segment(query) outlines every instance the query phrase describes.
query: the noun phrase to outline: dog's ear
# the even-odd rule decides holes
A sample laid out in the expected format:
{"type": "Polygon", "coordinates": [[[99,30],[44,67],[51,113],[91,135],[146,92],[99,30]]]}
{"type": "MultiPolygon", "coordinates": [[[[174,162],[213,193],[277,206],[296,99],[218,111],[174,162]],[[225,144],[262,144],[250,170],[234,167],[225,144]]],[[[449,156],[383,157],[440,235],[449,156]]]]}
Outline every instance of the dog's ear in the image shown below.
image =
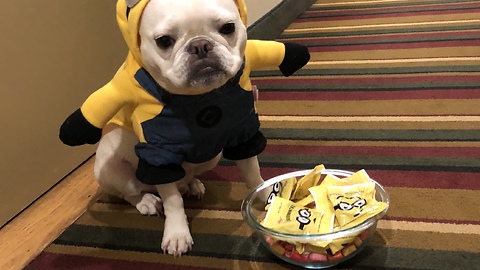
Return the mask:
{"type": "Polygon", "coordinates": [[[128,9],[129,8],[132,8],[134,6],[139,2],[141,1],[139,0],[125,0],[127,4],[128,9]]]}

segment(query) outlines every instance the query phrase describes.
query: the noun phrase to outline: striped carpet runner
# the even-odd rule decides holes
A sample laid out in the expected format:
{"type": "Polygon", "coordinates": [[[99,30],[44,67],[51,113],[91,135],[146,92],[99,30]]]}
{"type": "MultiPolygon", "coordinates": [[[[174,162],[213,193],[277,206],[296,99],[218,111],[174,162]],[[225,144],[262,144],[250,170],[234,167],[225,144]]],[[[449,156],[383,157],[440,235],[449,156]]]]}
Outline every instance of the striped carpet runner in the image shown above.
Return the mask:
{"type": "MultiPolygon", "coordinates": [[[[257,107],[261,117],[263,133],[270,140],[266,151],[259,157],[264,178],[300,169],[310,168],[322,162],[327,167],[354,171],[363,168],[375,179],[385,186],[391,198],[391,205],[386,217],[379,222],[377,233],[369,246],[355,258],[336,268],[343,269],[480,269],[480,118],[480,2],[471,0],[318,0],[283,32],[278,40],[298,42],[308,46],[313,57],[307,67],[291,77],[283,78],[278,71],[265,70],[254,73],[253,80],[260,90],[260,100],[257,107]]],[[[180,258],[162,255],[159,247],[163,226],[163,218],[140,216],[132,206],[103,198],[89,208],[87,212],[39,255],[26,269],[262,269],[298,269],[276,259],[262,246],[257,237],[241,219],[240,204],[247,192],[231,162],[222,161],[221,166],[202,176],[208,192],[203,200],[186,199],[185,204],[195,242],[193,250],[180,258]]]]}

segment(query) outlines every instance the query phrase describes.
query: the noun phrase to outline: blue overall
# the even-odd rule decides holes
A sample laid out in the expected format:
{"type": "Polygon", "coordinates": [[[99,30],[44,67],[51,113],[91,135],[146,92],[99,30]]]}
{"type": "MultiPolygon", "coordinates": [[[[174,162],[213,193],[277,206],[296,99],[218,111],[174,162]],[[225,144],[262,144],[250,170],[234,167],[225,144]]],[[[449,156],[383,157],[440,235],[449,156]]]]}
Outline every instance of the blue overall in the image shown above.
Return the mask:
{"type": "Polygon", "coordinates": [[[242,159],[252,157],[262,152],[266,145],[265,139],[259,131],[260,123],[254,107],[254,98],[252,93],[243,89],[238,83],[243,71],[243,67],[235,77],[219,88],[211,92],[200,95],[174,95],[161,88],[145,70],[141,69],[135,74],[135,78],[141,86],[164,105],[161,113],[154,118],[141,123],[146,143],[136,144],[135,151],[140,160],[137,175],[138,179],[147,184],[157,184],[173,182],[180,179],[184,174],[181,164],[185,161],[191,163],[200,163],[208,161],[215,157],[224,149],[224,157],[228,159],[242,159]]]}

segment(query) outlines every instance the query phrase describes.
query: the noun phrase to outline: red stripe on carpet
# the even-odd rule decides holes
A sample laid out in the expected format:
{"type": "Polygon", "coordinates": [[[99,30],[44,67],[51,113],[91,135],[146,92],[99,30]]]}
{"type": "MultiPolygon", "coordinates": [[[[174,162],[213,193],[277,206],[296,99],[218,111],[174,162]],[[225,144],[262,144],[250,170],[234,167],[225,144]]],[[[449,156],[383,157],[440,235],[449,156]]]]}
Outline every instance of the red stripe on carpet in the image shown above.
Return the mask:
{"type": "Polygon", "coordinates": [[[90,256],[79,256],[63,254],[56,254],[44,252],[28,265],[28,270],[66,270],[64,269],[73,270],[103,270],[107,269],[122,270],[130,270],[134,269],[149,270],[167,269],[172,270],[210,270],[216,268],[210,268],[190,266],[174,265],[170,264],[154,263],[120,260],[97,258],[90,256]]]}
{"type": "MultiPolygon", "coordinates": [[[[327,37],[305,38],[296,38],[293,40],[297,43],[305,44],[325,42],[332,43],[347,43],[358,42],[373,43],[380,42],[385,43],[389,41],[394,41],[407,42],[411,41],[418,42],[422,40],[426,40],[435,41],[443,40],[447,38],[460,38],[467,37],[471,40],[474,35],[480,36],[480,30],[470,30],[466,31],[452,31],[429,33],[414,33],[414,32],[406,34],[382,34],[362,36],[346,37],[327,37]]],[[[281,38],[277,41],[284,42],[291,42],[293,39],[281,39],[281,38]]]]}
{"type": "Polygon", "coordinates": [[[466,220],[460,220],[462,221],[457,220],[453,220],[433,219],[425,219],[415,218],[395,217],[391,217],[387,215],[381,219],[398,221],[417,222],[435,223],[446,224],[453,224],[464,225],[468,224],[475,225],[480,225],[480,221],[466,220]]]}
{"type": "Polygon", "coordinates": [[[309,52],[334,52],[357,51],[380,50],[414,49],[417,48],[442,48],[451,47],[474,46],[480,46],[480,39],[475,40],[449,41],[430,41],[420,42],[416,41],[412,42],[397,43],[385,44],[376,44],[354,45],[341,45],[334,44],[326,46],[313,46],[309,47],[309,52]]]}
{"type": "MultiPolygon", "coordinates": [[[[374,19],[397,18],[417,16],[427,16],[438,15],[459,14],[480,12],[480,8],[473,7],[469,9],[455,10],[428,11],[414,12],[409,12],[377,13],[377,10],[373,10],[372,14],[356,15],[344,14],[349,11],[341,13],[335,13],[331,12],[328,16],[328,13],[313,13],[319,16],[312,18],[300,18],[295,21],[295,23],[313,22],[320,21],[332,21],[353,20],[374,19]]],[[[309,17],[312,13],[308,13],[309,17]]]]}
{"type": "Polygon", "coordinates": [[[320,89],[322,85],[331,84],[336,85],[343,84],[351,84],[360,85],[373,84],[390,85],[398,83],[402,83],[411,85],[413,83],[424,83],[429,84],[432,82],[438,83],[451,82],[460,82],[464,83],[469,82],[475,82],[480,83],[480,77],[475,74],[471,75],[442,75],[423,77],[425,76],[411,76],[381,77],[359,77],[331,78],[321,78],[321,77],[313,79],[293,77],[287,78],[275,78],[259,80],[256,82],[260,85],[317,85],[320,89]]]}
{"type": "Polygon", "coordinates": [[[480,98],[480,89],[473,89],[469,90],[465,89],[437,90],[419,90],[405,91],[403,90],[398,92],[394,91],[354,91],[350,92],[342,91],[321,91],[320,88],[318,92],[314,90],[301,92],[289,91],[268,91],[268,89],[262,90],[262,85],[257,85],[260,91],[259,100],[316,100],[320,101],[325,100],[331,101],[338,100],[354,100],[358,101],[363,100],[393,100],[400,99],[404,100],[413,99],[417,100],[422,99],[476,99],[480,98]]]}
{"type": "Polygon", "coordinates": [[[442,172],[420,171],[409,171],[387,170],[370,170],[366,169],[366,170],[370,177],[385,186],[390,187],[420,188],[435,189],[457,189],[476,190],[480,190],[480,187],[477,182],[478,173],[458,172],[442,172]]]}
{"type": "Polygon", "coordinates": [[[317,146],[295,145],[274,145],[270,144],[263,153],[267,154],[280,155],[319,156],[351,156],[380,157],[445,157],[458,158],[462,157],[469,158],[480,158],[480,148],[472,147],[403,147],[397,146],[393,147],[381,146],[317,146]]]}
{"type": "MultiPolygon", "coordinates": [[[[365,168],[370,177],[387,187],[425,188],[436,189],[457,189],[480,190],[478,183],[478,173],[458,172],[443,172],[421,171],[380,170],[371,170],[365,168]]],[[[238,170],[235,166],[218,166],[212,171],[206,173],[198,178],[213,181],[236,182],[243,182],[239,175],[238,170]]],[[[262,175],[265,180],[283,174],[301,170],[297,168],[278,168],[266,167],[261,165],[261,169],[262,175]]],[[[321,163],[321,157],[319,157],[319,163],[321,163]]]]}
{"type": "Polygon", "coordinates": [[[466,9],[474,9],[480,7],[480,3],[476,2],[467,2],[465,3],[457,3],[435,4],[421,5],[405,6],[401,6],[373,8],[364,9],[360,8],[345,10],[346,9],[336,10],[310,10],[305,12],[300,18],[307,18],[316,16],[320,17],[329,16],[331,17],[336,16],[341,16],[350,11],[358,15],[369,15],[387,13],[404,13],[411,12],[413,15],[418,13],[415,11],[427,10],[430,12],[437,10],[442,12],[442,14],[448,14],[448,12],[455,12],[455,10],[466,9]]]}

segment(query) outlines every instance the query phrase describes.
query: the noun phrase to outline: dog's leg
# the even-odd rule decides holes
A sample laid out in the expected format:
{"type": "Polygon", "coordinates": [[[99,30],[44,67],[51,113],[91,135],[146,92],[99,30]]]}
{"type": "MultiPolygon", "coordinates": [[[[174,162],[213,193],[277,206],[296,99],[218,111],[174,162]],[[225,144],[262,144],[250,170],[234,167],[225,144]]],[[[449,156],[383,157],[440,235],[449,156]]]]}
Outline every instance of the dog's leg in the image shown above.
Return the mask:
{"type": "Polygon", "coordinates": [[[134,147],[138,140],[134,134],[114,125],[110,125],[105,128],[106,132],[100,142],[96,152],[96,158],[94,168],[94,173],[97,181],[104,191],[127,201],[137,208],[140,213],[146,215],[155,215],[161,210],[161,202],[159,197],[153,194],[156,190],[154,186],[149,186],[142,183],[135,177],[135,166],[137,159],[133,151],[134,147]]]}
{"type": "Polygon", "coordinates": [[[197,197],[199,199],[203,199],[203,197],[205,193],[205,187],[203,183],[198,179],[197,178],[193,178],[188,185],[189,189],[188,190],[188,194],[186,194],[190,197],[191,196],[197,197]]]}
{"type": "Polygon", "coordinates": [[[184,177],[185,181],[188,186],[188,190],[187,195],[190,196],[194,196],[198,198],[198,199],[202,199],[205,193],[205,187],[203,183],[195,177],[205,172],[213,169],[218,163],[223,153],[220,153],[212,159],[206,162],[198,164],[194,164],[186,162],[182,165],[186,172],[186,176],[184,177]]]}
{"type": "Polygon", "coordinates": [[[187,217],[185,213],[182,196],[177,187],[177,183],[170,183],[166,184],[158,185],[156,187],[161,199],[162,199],[165,218],[165,227],[161,247],[163,250],[169,254],[176,256],[186,252],[192,247],[193,241],[188,225],[187,217]]]}
{"type": "Polygon", "coordinates": [[[97,178],[98,183],[105,192],[123,199],[127,201],[131,204],[136,207],[139,212],[144,215],[155,215],[161,211],[161,201],[159,197],[151,193],[147,192],[147,188],[137,180],[134,174],[134,170],[131,164],[116,157],[113,157],[105,163],[105,166],[98,175],[97,178]]]}
{"type": "MultiPolygon", "coordinates": [[[[251,190],[264,182],[263,178],[261,177],[259,165],[258,161],[257,156],[253,157],[236,161],[236,164],[245,183],[247,188],[251,190]]],[[[266,200],[269,194],[268,189],[264,189],[260,195],[262,199],[266,200]]]]}
{"type": "Polygon", "coordinates": [[[195,176],[212,169],[216,166],[221,157],[221,152],[216,157],[209,161],[200,164],[184,163],[182,165],[186,173],[184,178],[174,183],[159,185],[155,186],[162,200],[165,217],[165,228],[161,247],[164,251],[176,256],[186,252],[193,246],[193,240],[189,230],[187,218],[184,209],[182,195],[197,196],[200,200],[205,193],[205,185],[198,179],[195,176]]]}
{"type": "Polygon", "coordinates": [[[238,160],[237,159],[236,164],[240,171],[242,177],[248,189],[252,189],[264,182],[264,181],[261,176],[260,171],[258,160],[256,156],[242,160],[238,160]]]}

